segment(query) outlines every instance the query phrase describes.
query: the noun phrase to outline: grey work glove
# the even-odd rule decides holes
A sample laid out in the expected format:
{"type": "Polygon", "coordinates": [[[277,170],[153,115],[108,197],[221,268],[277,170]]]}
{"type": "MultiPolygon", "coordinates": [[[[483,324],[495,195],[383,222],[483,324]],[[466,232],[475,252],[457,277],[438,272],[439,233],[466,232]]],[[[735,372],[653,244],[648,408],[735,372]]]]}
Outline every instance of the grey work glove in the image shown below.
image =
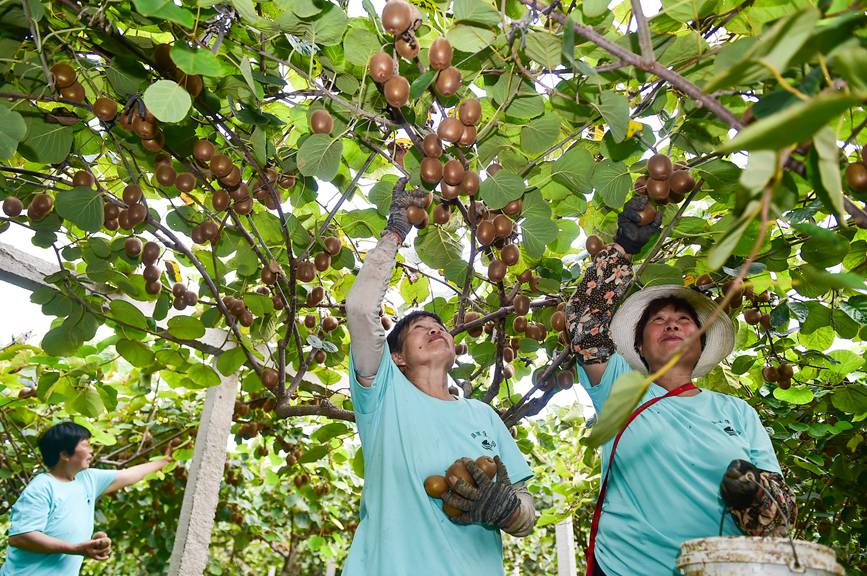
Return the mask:
{"type": "Polygon", "coordinates": [[[741,509],[754,505],[758,499],[761,488],[759,481],[760,470],[748,461],[738,459],[731,461],[722,480],[720,490],[723,499],[728,506],[734,509],[741,509]]]}
{"type": "Polygon", "coordinates": [[[494,480],[489,479],[482,469],[471,460],[465,459],[465,465],[478,487],[474,487],[462,479],[458,479],[442,497],[443,501],[453,507],[464,512],[450,519],[455,523],[463,525],[470,524],[480,524],[495,528],[503,528],[507,520],[521,504],[516,490],[509,479],[507,469],[498,456],[494,456],[497,467],[497,473],[494,480]]]}
{"type": "Polygon", "coordinates": [[[424,200],[428,193],[420,189],[406,190],[407,177],[401,177],[395,184],[393,190],[390,211],[385,232],[393,232],[397,234],[402,242],[412,229],[412,225],[409,221],[407,215],[407,208],[413,205],[421,207],[424,206],[424,200]]]}
{"type": "Polygon", "coordinates": [[[642,225],[640,212],[646,207],[649,200],[648,196],[636,195],[625,204],[622,211],[618,217],[618,228],[614,240],[618,244],[629,254],[637,254],[652,236],[659,231],[662,217],[661,210],[657,212],[656,218],[648,224],[642,225]]]}

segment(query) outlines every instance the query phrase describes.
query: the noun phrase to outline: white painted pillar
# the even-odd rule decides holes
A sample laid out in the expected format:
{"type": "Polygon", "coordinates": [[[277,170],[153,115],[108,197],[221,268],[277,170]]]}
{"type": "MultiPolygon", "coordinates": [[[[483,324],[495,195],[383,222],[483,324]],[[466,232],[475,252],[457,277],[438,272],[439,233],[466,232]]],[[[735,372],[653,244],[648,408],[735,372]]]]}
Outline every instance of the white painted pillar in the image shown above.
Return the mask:
{"type": "MultiPolygon", "coordinates": [[[[574,538],[572,520],[572,515],[557,523],[555,527],[555,538],[557,554],[558,576],[576,576],[577,570],[576,552],[574,538]]],[[[560,494],[555,492],[555,501],[563,500],[565,498],[560,494]]]]}

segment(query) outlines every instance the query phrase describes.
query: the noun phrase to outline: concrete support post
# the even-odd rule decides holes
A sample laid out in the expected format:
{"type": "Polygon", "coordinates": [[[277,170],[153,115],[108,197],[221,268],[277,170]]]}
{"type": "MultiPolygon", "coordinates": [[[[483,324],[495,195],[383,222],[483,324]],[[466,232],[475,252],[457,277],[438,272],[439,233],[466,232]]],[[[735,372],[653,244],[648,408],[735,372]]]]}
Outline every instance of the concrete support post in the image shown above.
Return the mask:
{"type": "MultiPolygon", "coordinates": [[[[572,519],[571,515],[555,525],[555,538],[557,554],[558,576],[574,576],[577,574],[576,553],[573,530],[572,519]]],[[[563,496],[555,492],[555,499],[562,500],[563,496]]]]}

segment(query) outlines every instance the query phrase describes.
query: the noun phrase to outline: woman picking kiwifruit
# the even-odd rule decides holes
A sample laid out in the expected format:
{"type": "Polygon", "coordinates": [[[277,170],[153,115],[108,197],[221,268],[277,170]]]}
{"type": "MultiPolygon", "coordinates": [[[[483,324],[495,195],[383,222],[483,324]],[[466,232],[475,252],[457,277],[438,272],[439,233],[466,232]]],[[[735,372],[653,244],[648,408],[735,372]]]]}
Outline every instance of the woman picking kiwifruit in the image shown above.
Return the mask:
{"type": "Polygon", "coordinates": [[[783,535],[797,516],[793,495],[785,484],[769,437],[754,409],[739,398],[695,387],[692,380],[708,373],[732,352],[735,334],[729,317],[721,314],[700,338],[693,338],[707,321],[716,304],[701,293],[677,284],[644,288],[623,300],[632,279],[631,259],[659,229],[660,218],[645,219],[648,196],[638,196],[627,202],[619,218],[615,243],[599,250],[567,308],[569,334],[579,366],[579,380],[588,392],[597,412],[603,411],[616,379],[631,368],[649,374],[667,365],[684,342],[687,346],[678,360],[650,386],[622,433],[602,446],[603,483],[592,523],[587,572],[588,576],[672,575],[681,543],[689,539],[722,535],[783,535]]]}
{"type": "Polygon", "coordinates": [[[398,248],[412,229],[406,209],[425,204],[426,190],[406,190],[406,179],[399,180],[394,189],[388,224],[376,247],[369,251],[345,304],[351,343],[349,374],[354,409],[365,462],[365,475],[360,520],[343,574],[347,576],[374,574],[444,576],[458,574],[503,575],[501,530],[518,537],[530,534],[535,523],[533,500],[523,482],[533,475],[503,422],[489,405],[449,394],[448,374],[455,360],[455,343],[439,316],[423,310],[412,311],[395,324],[387,339],[380,319],[380,307],[389,284],[398,248]],[[447,517],[441,501],[427,494],[424,481],[448,468],[446,492],[439,495],[450,513],[447,517]],[[493,457],[497,473],[493,479],[476,464],[480,456],[493,457]],[[463,457],[468,477],[458,478],[450,464],[463,457]]]}

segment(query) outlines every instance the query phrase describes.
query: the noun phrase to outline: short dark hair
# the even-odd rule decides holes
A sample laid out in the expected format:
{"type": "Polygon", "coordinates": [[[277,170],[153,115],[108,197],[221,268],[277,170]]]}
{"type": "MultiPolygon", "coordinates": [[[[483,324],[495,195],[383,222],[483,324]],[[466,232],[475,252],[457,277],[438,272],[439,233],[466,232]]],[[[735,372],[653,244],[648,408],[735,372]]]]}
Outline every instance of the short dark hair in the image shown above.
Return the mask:
{"type": "Polygon", "coordinates": [[[438,323],[445,328],[443,320],[435,313],[423,310],[414,310],[399,320],[387,336],[387,342],[390,353],[395,353],[400,352],[403,344],[405,330],[416,320],[426,317],[434,319],[438,323]]]}
{"type": "MultiPolygon", "coordinates": [[[[652,301],[647,305],[635,327],[634,346],[645,366],[649,369],[646,361],[640,351],[640,347],[643,342],[643,332],[651,318],[658,312],[663,309],[670,306],[674,307],[675,311],[687,313],[692,319],[698,328],[702,326],[695,308],[685,299],[678,296],[665,296],[652,301]]],[[[706,339],[706,335],[702,333],[701,340],[701,348],[704,349],[706,339]]]]}
{"type": "Polygon", "coordinates": [[[38,441],[38,445],[44,462],[49,468],[53,468],[59,461],[61,453],[72,455],[80,441],[91,437],[90,431],[86,428],[78,424],[71,422],[62,422],[51,427],[44,432],[40,437],[38,441]]]}

